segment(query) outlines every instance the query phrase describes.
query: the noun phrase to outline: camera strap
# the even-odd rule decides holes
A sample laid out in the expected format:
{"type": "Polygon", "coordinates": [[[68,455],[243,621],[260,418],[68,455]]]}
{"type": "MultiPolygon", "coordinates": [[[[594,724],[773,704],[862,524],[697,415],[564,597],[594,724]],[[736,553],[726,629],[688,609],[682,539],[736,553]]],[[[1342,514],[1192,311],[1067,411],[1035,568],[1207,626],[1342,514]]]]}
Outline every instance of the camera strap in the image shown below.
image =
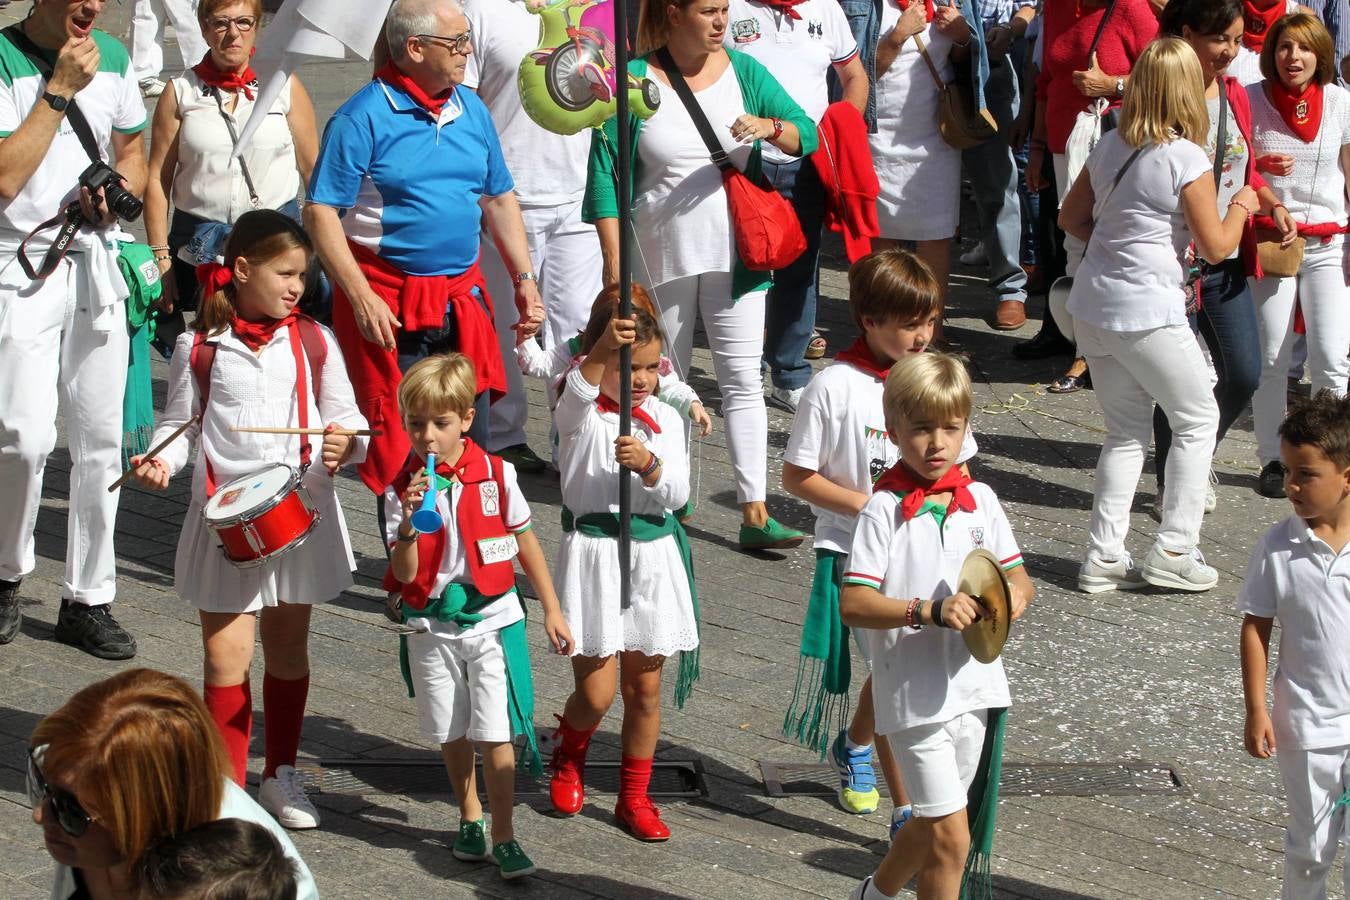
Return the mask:
{"type": "MultiPolygon", "coordinates": [[[[45,82],[49,82],[53,72],[53,67],[43,54],[41,49],[22,31],[21,23],[16,23],[3,29],[2,34],[22,52],[26,55],[38,70],[45,82]]],[[[65,116],[87,154],[92,162],[102,162],[103,158],[90,126],[72,96],[65,111],[65,116]]]]}

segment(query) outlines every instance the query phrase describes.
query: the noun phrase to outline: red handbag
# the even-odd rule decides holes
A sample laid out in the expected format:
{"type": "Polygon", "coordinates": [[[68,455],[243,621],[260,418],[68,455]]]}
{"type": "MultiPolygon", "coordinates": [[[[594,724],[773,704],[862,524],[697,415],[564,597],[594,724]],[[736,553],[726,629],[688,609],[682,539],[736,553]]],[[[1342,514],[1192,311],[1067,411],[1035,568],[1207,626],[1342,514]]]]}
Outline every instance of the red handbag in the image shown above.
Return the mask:
{"type": "Polygon", "coordinates": [[[806,251],[807,243],[794,209],[788,201],[774,189],[752,181],[731,162],[715,135],[705,115],[666,48],[656,51],[672,86],[684,105],[722,175],[737,252],[745,267],[754,271],[770,271],[785,268],[806,251]]]}

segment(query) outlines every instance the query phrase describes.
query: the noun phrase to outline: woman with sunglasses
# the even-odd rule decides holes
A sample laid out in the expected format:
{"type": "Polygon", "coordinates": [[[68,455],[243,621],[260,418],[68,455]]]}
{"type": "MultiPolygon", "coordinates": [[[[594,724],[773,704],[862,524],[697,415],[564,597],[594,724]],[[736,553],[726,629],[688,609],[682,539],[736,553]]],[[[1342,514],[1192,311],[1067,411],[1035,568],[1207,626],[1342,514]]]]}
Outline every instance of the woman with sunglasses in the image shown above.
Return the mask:
{"type": "Polygon", "coordinates": [[[196,13],[209,49],[196,65],[172,81],[155,106],[144,214],[147,237],[164,280],[161,305],[173,322],[159,324],[156,344],[169,349],[183,326],[182,312],[196,309],[195,265],[216,258],[230,227],[239,216],[255,208],[277,209],[299,222],[298,195],[302,177],[308,181],[319,147],[314,112],[309,95],[295,76],[281,92],[241,157],[233,158],[235,138],[252,115],[259,86],[250,64],[261,24],[261,0],[202,0],[196,13]]]}
{"type": "Polygon", "coordinates": [[[162,839],[216,819],[237,818],[263,825],[275,836],[297,868],[300,900],[319,897],[313,878],[283,829],[229,777],[230,765],[218,731],[199,695],[180,678],[147,669],[132,669],[82,689],[35,727],[28,750],[28,791],[35,823],[41,827],[47,850],[57,863],[52,895],[54,899],[116,900],[139,897],[138,863],[147,850],[162,839]]]}

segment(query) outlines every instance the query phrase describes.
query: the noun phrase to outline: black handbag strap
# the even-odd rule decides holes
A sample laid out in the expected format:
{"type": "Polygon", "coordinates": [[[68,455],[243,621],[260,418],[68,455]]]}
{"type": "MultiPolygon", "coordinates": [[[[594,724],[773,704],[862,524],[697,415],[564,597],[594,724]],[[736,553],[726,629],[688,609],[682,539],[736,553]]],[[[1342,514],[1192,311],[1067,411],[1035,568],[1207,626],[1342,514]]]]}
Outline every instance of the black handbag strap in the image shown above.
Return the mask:
{"type": "Polygon", "coordinates": [[[1088,56],[1087,63],[1090,67],[1093,56],[1096,52],[1108,21],[1116,5],[1116,0],[1108,0],[1104,13],[1098,25],[1088,51],[1088,56]]]}
{"type": "Polygon", "coordinates": [[[1217,192],[1222,173],[1226,140],[1226,127],[1228,104],[1225,85],[1221,76],[1218,80],[1219,94],[1219,107],[1213,171],[1215,186],[1217,192]]]}
{"type": "MultiPolygon", "coordinates": [[[[23,31],[19,22],[2,29],[4,36],[29,58],[45,81],[49,82],[53,72],[53,67],[43,54],[41,50],[23,31]]],[[[92,162],[101,162],[103,158],[97,142],[87,121],[72,96],[65,111],[65,116],[87,154],[92,162]]]]}
{"type": "MultiPolygon", "coordinates": [[[[210,90],[216,101],[218,109],[231,137],[233,148],[237,150],[238,144],[238,136],[230,115],[225,111],[220,89],[211,85],[210,90]]],[[[243,177],[249,192],[251,203],[254,209],[261,209],[261,203],[253,181],[242,155],[239,155],[238,161],[243,177]]]]}
{"type": "Polygon", "coordinates": [[[716,136],[706,116],[666,46],[662,46],[655,52],[673,88],[686,109],[708,150],[712,161],[722,171],[736,168],[716,136]]]}

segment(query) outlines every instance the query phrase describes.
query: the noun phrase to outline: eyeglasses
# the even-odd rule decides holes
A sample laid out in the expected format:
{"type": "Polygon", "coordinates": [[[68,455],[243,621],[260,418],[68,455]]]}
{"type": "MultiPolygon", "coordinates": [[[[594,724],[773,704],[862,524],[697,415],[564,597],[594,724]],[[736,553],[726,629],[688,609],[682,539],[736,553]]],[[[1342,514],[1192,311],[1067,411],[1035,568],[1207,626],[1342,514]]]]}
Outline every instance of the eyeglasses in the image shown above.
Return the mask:
{"type": "Polygon", "coordinates": [[[27,787],[30,804],[34,810],[50,800],[50,807],[60,828],[71,837],[78,838],[85,833],[93,817],[84,810],[74,795],[66,791],[49,787],[38,763],[38,748],[28,748],[27,787]]]}
{"type": "Polygon", "coordinates": [[[466,53],[470,47],[472,35],[471,29],[467,29],[463,34],[455,36],[444,36],[428,34],[422,34],[414,35],[417,39],[435,42],[442,42],[452,53],[461,54],[466,53]]]}
{"type": "Polygon", "coordinates": [[[254,16],[231,17],[225,17],[213,18],[207,22],[208,27],[217,34],[223,34],[227,32],[232,24],[241,34],[253,30],[259,19],[254,16]]]}

